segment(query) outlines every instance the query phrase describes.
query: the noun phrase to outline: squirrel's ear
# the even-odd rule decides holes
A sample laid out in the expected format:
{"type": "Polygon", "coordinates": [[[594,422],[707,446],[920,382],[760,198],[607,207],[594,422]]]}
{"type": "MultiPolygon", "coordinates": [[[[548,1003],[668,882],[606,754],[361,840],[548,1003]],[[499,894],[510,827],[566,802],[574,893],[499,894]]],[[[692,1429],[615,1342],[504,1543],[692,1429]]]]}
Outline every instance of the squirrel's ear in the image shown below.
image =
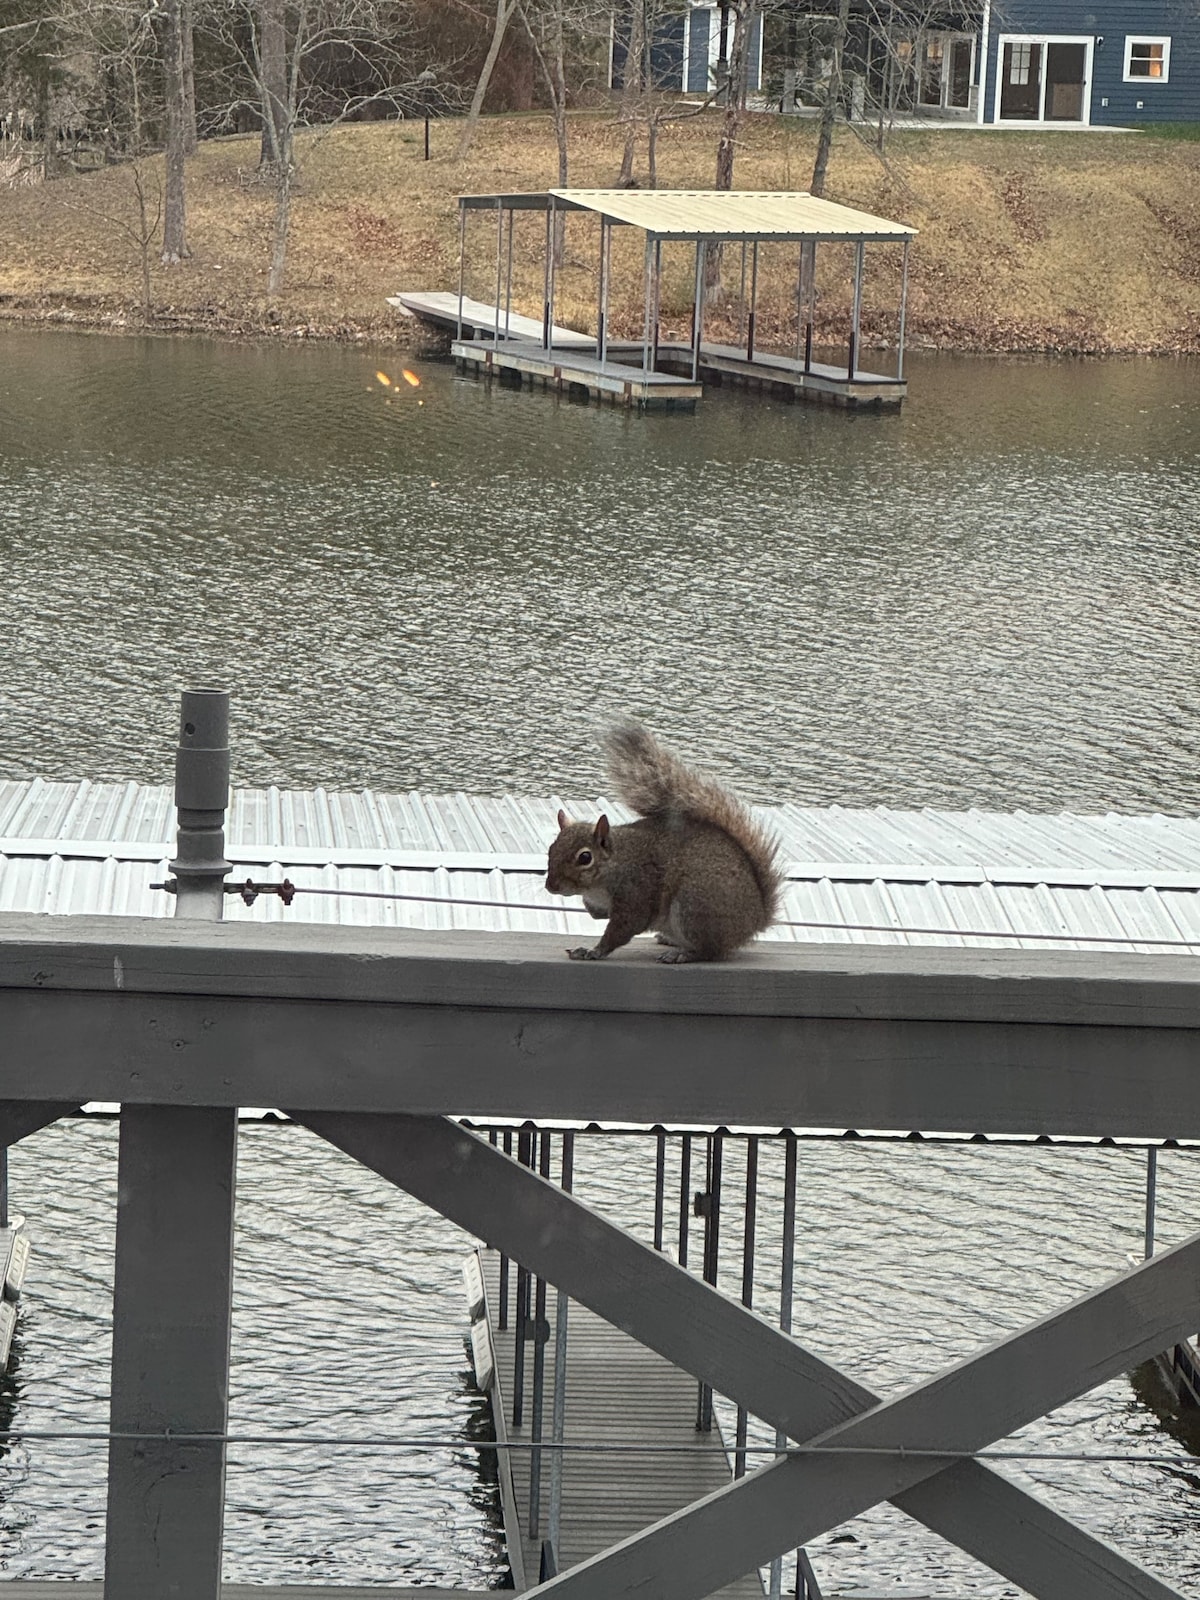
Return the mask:
{"type": "Polygon", "coordinates": [[[609,820],[606,814],[602,814],[596,822],[593,833],[594,841],[599,847],[607,847],[609,842],[610,828],[609,820]]]}
{"type": "Polygon", "coordinates": [[[571,824],[570,820],[563,809],[559,809],[557,815],[557,819],[560,832],[566,830],[571,824]]]}

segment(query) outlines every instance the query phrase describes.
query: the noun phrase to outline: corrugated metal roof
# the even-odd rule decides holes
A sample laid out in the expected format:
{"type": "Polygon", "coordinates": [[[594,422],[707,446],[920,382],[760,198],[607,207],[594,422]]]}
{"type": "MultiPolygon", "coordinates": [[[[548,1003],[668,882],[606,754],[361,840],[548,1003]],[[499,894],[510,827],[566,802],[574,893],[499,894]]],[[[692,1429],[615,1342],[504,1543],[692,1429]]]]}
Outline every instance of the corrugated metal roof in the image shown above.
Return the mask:
{"type": "MultiPolygon", "coordinates": [[[[1054,934],[1080,939],[1200,941],[1200,819],[1147,816],[822,809],[762,808],[759,814],[780,836],[788,869],[784,922],[827,926],[777,926],[769,937],[817,941],[1045,946],[1027,935],[1054,934]],[[1005,933],[1004,940],[977,938],[979,931],[1005,933]]],[[[226,911],[232,920],[293,920],[431,928],[490,928],[585,934],[594,926],[578,909],[544,894],[545,845],[555,832],[558,807],[583,816],[604,808],[618,821],[629,813],[604,798],[354,793],[269,788],[233,791],[227,836],[234,880],[293,881],[302,891],[290,909],[266,895],[249,908],[231,895],[226,911]]],[[[173,849],[172,791],[152,786],[46,782],[0,783],[0,911],[156,916],[172,913],[170,896],[149,886],[166,878],[173,849]]]]}
{"type": "Polygon", "coordinates": [[[592,211],[612,221],[634,225],[659,238],[699,238],[844,240],[877,239],[903,240],[915,236],[916,228],[800,192],[627,190],[623,189],[554,189],[549,194],[571,206],[592,211]]]}

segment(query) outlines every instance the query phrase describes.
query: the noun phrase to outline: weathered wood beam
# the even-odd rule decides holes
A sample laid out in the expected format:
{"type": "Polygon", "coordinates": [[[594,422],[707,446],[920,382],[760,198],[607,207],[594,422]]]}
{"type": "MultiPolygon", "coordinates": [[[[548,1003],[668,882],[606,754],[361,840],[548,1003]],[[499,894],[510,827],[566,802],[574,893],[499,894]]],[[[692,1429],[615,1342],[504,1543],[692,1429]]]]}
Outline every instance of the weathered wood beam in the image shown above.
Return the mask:
{"type": "Polygon", "coordinates": [[[0,1100],[0,1147],[8,1147],[33,1134],[63,1117],[78,1111],[80,1102],[69,1102],[22,1100],[0,1100]]]}
{"type": "Polygon", "coordinates": [[[235,1110],[125,1106],[121,1113],[114,1299],[105,1591],[124,1600],[218,1600],[220,1592],[232,1283],[234,1177],[237,1131],[235,1110]],[[207,1441],[148,1440],[121,1436],[167,1431],[210,1434],[207,1441]]]}
{"type": "Polygon", "coordinates": [[[303,1108],[469,1115],[1148,1137],[1200,1137],[1200,964],[1187,958],[900,949],[763,947],[728,965],[664,968],[642,951],[601,964],[567,963],[559,940],[527,935],[411,935],[389,930],[0,917],[0,1095],[162,1104],[294,1104],[303,1108]]]}
{"type": "MultiPolygon", "coordinates": [[[[602,1316],[795,1438],[871,1449],[964,1450],[979,1448],[1070,1397],[1063,1389],[1082,1392],[1168,1343],[1200,1316],[1200,1237],[1043,1322],[887,1404],[754,1314],[467,1131],[437,1119],[300,1114],[298,1121],[555,1284],[602,1316]],[[816,1420],[836,1414],[854,1419],[836,1427],[816,1420]]],[[[815,1525],[798,1533],[797,1492],[808,1516],[823,1517],[821,1494],[857,1497],[856,1511],[885,1497],[1037,1595],[1070,1600],[1167,1600],[1175,1591],[978,1462],[835,1454],[779,1464],[802,1474],[755,1472],[753,1504],[713,1496],[560,1579],[574,1600],[633,1592],[653,1572],[656,1595],[700,1596],[823,1530],[815,1525]],[[1064,1570],[1088,1584],[1064,1583],[1064,1570]]]]}

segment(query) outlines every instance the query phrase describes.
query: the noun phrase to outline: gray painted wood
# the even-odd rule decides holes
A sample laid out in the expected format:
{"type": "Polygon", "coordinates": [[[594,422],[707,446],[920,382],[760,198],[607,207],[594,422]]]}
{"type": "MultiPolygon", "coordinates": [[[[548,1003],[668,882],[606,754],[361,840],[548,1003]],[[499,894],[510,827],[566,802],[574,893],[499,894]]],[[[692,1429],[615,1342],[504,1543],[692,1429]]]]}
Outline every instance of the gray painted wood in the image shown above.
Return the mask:
{"type": "Polygon", "coordinates": [[[70,1115],[79,1109],[79,1103],[23,1100],[7,1100],[0,1103],[0,1146],[8,1147],[31,1135],[64,1116],[70,1115]]]}
{"type": "MultiPolygon", "coordinates": [[[[567,1291],[572,1297],[795,1438],[880,1448],[975,1450],[1174,1341],[1173,1329],[1200,1318],[1200,1236],[887,1405],[753,1314],[463,1129],[425,1119],[329,1116],[299,1119],[350,1154],[567,1291]],[[816,1418],[861,1415],[838,1428],[816,1418]]],[[[1160,1600],[1174,1592],[1014,1486],[990,1493],[991,1470],[978,1463],[957,1463],[947,1504],[937,1501],[943,1463],[889,1457],[804,1457],[785,1465],[804,1477],[807,1513],[820,1506],[822,1483],[862,1499],[855,1511],[886,1497],[1035,1593],[1060,1600],[1063,1563],[1088,1576],[1088,1595],[1160,1600]]],[[[690,1510],[662,1525],[633,1552],[619,1546],[595,1578],[580,1577],[581,1595],[633,1593],[638,1571],[670,1575],[681,1596],[711,1592],[695,1583],[730,1579],[854,1513],[838,1503],[832,1521],[809,1529],[792,1497],[758,1473],[736,1486],[752,1496],[758,1515],[743,1515],[740,1502],[715,1534],[701,1509],[699,1529],[690,1510]],[[697,1564],[688,1553],[696,1540],[710,1558],[697,1564]]]]}
{"type": "MultiPolygon", "coordinates": [[[[223,1583],[219,1600],[462,1600],[469,1595],[478,1599],[495,1592],[431,1587],[407,1588],[350,1585],[258,1585],[223,1583]]],[[[20,1580],[4,1579],[4,1600],[104,1600],[105,1586],[99,1582],[60,1580],[20,1580]]]]}
{"type": "Polygon", "coordinates": [[[36,1085],[39,1097],[169,1104],[295,1104],[302,1107],[494,1116],[1164,1137],[1200,1137],[1200,963],[1185,957],[931,950],[761,948],[723,966],[663,967],[640,950],[603,963],[568,963],[558,941],[529,935],[411,935],[389,930],[7,917],[0,924],[0,1095],[16,1099],[36,1085]]]}
{"type": "Polygon", "coordinates": [[[151,1442],[113,1438],[109,1450],[105,1571],[108,1588],[124,1600],[216,1600],[220,1586],[231,1305],[236,1112],[231,1110],[127,1106],[121,1112],[113,1326],[111,1425],[113,1432],[213,1433],[213,1442],[151,1442]]]}
{"type": "MultiPolygon", "coordinates": [[[[699,1435],[695,1426],[697,1391],[696,1380],[581,1306],[572,1306],[566,1366],[565,1440],[566,1444],[606,1442],[686,1447],[688,1454],[567,1454],[564,1461],[561,1536],[558,1557],[560,1570],[592,1556],[622,1538],[730,1481],[729,1463],[719,1430],[699,1435]]],[[[510,1549],[515,1536],[521,1542],[525,1571],[538,1574],[541,1541],[529,1539],[530,1453],[520,1449],[509,1452],[518,1511],[509,1533],[510,1549]]],[[[503,1390],[511,1396],[515,1345],[515,1319],[501,1332],[494,1311],[498,1301],[498,1260],[493,1252],[484,1256],[492,1337],[503,1390]]],[[[740,1579],[721,1593],[728,1600],[762,1600],[763,1588],[756,1574],[740,1579]]],[[[506,1437],[521,1445],[531,1439],[529,1389],[522,1428],[504,1424],[506,1437]]],[[[553,1343],[547,1346],[545,1390],[548,1397],[554,1384],[555,1359],[553,1343]]],[[[548,1497],[549,1461],[543,1458],[541,1509],[544,1534],[548,1497]]]]}

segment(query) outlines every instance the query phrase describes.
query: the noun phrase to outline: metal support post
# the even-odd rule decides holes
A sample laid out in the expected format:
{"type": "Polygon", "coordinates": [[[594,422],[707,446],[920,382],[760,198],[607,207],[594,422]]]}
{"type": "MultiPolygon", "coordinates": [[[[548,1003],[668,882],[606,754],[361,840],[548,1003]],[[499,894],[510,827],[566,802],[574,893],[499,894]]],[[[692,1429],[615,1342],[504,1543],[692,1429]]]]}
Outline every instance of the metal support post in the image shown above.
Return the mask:
{"type": "Polygon", "coordinates": [[[908,282],[910,241],[906,238],[903,249],[898,340],[897,378],[902,382],[904,374],[905,338],[906,322],[906,309],[908,282]]]}
{"type": "Polygon", "coordinates": [[[546,349],[551,349],[553,342],[553,324],[558,249],[559,245],[559,220],[555,200],[551,197],[548,215],[549,258],[546,318],[546,349]]]}
{"type": "Polygon", "coordinates": [[[501,199],[497,197],[497,231],[494,310],[494,342],[498,348],[500,331],[502,268],[503,254],[504,214],[501,199]]]}
{"type": "Polygon", "coordinates": [[[680,1193],[677,1261],[681,1267],[686,1267],[688,1260],[689,1226],[691,1211],[690,1177],[692,1136],[688,1133],[683,1133],[680,1142],[680,1193]]]}
{"type": "Polygon", "coordinates": [[[507,340],[510,336],[511,318],[512,281],[515,225],[515,209],[510,208],[508,216],[508,239],[506,281],[505,290],[505,336],[507,340]]]}
{"type": "Polygon", "coordinates": [[[642,369],[644,373],[650,370],[650,358],[652,334],[653,270],[653,245],[650,235],[647,234],[644,253],[644,297],[642,369]]]}
{"type": "Polygon", "coordinates": [[[1144,1255],[1147,1260],[1154,1255],[1155,1246],[1156,1204],[1157,1180],[1157,1148],[1149,1147],[1147,1153],[1144,1247],[1144,1255]]]}
{"type": "MultiPolygon", "coordinates": [[[[547,1284],[544,1277],[539,1276],[536,1281],[537,1286],[534,1307],[534,1325],[533,1394],[530,1435],[531,1439],[529,1519],[528,1530],[530,1539],[536,1541],[540,1535],[542,1451],[547,1320],[547,1284]]],[[[542,1178],[548,1180],[550,1174],[551,1134],[547,1128],[540,1133],[540,1154],[538,1169],[542,1178]]],[[[534,1134],[535,1149],[539,1141],[539,1135],[534,1134]]]]}
{"type": "MultiPolygon", "coordinates": [[[[707,1137],[707,1155],[706,1190],[702,1197],[704,1222],[704,1280],[713,1286],[717,1284],[719,1265],[719,1238],[724,1129],[719,1128],[707,1137]]],[[[697,1431],[711,1432],[713,1417],[712,1388],[702,1381],[699,1388],[697,1431]]]]}
{"type": "MultiPolygon", "coordinates": [[[[752,1134],[747,1137],[743,1237],[742,1303],[748,1307],[753,1307],[754,1263],[756,1240],[758,1153],[759,1136],[752,1134]]],[[[748,1432],[748,1411],[743,1405],[737,1408],[735,1452],[733,1475],[735,1479],[743,1477],[746,1471],[748,1432]]]]}
{"type": "Polygon", "coordinates": [[[865,244],[861,240],[856,244],[855,257],[855,268],[852,319],[849,344],[848,380],[853,381],[855,377],[860,328],[862,301],[865,244]]]}
{"type": "Polygon", "coordinates": [[[653,329],[651,359],[651,370],[657,370],[657,363],[660,334],[662,261],[662,240],[656,238],[654,248],[654,282],[652,324],[653,329]]]}
{"type": "Polygon", "coordinates": [[[607,354],[607,331],[611,253],[611,226],[602,216],[600,225],[599,299],[597,329],[597,357],[601,364],[605,362],[607,354]]]}
{"type": "Polygon", "coordinates": [[[545,214],[545,237],[543,327],[543,349],[548,352],[550,348],[551,313],[550,309],[551,291],[552,252],[551,211],[548,204],[545,214]]]}
{"type": "Polygon", "coordinates": [[[456,339],[461,341],[463,337],[463,313],[466,253],[466,229],[467,209],[460,201],[459,238],[458,301],[456,339]]]}
{"type": "MultiPolygon", "coordinates": [[[[792,1328],[793,1310],[795,1249],[795,1221],[797,1182],[797,1139],[793,1130],[785,1130],[785,1156],[781,1254],[780,1305],[780,1330],[790,1335],[792,1328]]],[[[782,1600],[782,1557],[776,1557],[770,1563],[768,1593],[769,1600],[782,1600]]],[[[776,1450],[781,1453],[786,1449],[787,1435],[777,1428],[775,1436],[776,1450]]]]}
{"type": "MultiPolygon", "coordinates": [[[[525,1378],[525,1347],[529,1329],[530,1275],[529,1270],[518,1262],[514,1319],[514,1368],[513,1379],[512,1424],[515,1429],[523,1426],[525,1378]]],[[[518,1132],[517,1160],[523,1166],[532,1167],[534,1163],[534,1143],[537,1135],[526,1128],[518,1132]]]]}
{"type": "Polygon", "coordinates": [[[758,280],[759,243],[755,240],[752,248],[750,301],[747,322],[747,361],[752,362],[754,358],[757,288],[758,280]]]}
{"type": "Polygon", "coordinates": [[[806,326],[804,345],[804,372],[809,373],[812,369],[812,358],[815,316],[816,290],[816,241],[812,240],[808,246],[808,292],[806,326]]]}
{"type": "MultiPolygon", "coordinates": [[[[561,1549],[561,1522],[564,1460],[562,1447],[565,1434],[565,1413],[569,1299],[560,1288],[556,1293],[555,1322],[555,1355],[551,1434],[554,1449],[551,1456],[547,1525],[547,1536],[556,1561],[561,1549]]],[[[567,1130],[561,1135],[561,1186],[565,1193],[572,1192],[574,1132],[567,1130]]]]}
{"type": "MultiPolygon", "coordinates": [[[[233,1262],[233,1219],[237,1129],[236,1109],[124,1105],[121,1110],[113,1324],[105,1589],[128,1600],[216,1600],[220,1592],[233,1262]]],[[[223,908],[225,812],[228,792],[228,695],[218,690],[184,694],[175,782],[179,818],[176,916],[220,920],[223,908]]]]}
{"type": "Polygon", "coordinates": [[[696,245],[695,285],[693,317],[692,358],[692,383],[698,381],[700,353],[703,328],[703,301],[704,283],[705,241],[701,240],[696,245]]]}
{"type": "Polygon", "coordinates": [[[666,1132],[659,1126],[654,1129],[656,1144],[654,1205],[654,1249],[661,1251],[664,1246],[665,1174],[666,1132]]]}

